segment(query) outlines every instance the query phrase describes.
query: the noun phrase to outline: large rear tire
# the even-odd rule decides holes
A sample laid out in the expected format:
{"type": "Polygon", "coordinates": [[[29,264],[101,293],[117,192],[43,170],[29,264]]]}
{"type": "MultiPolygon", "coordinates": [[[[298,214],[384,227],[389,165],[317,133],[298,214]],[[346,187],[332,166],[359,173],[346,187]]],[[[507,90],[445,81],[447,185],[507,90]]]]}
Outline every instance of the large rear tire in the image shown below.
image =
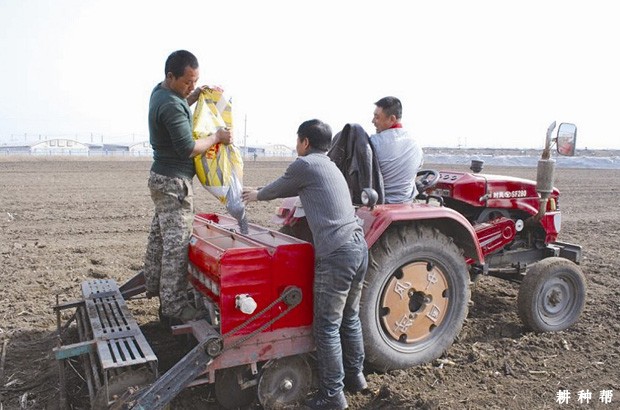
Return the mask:
{"type": "Polygon", "coordinates": [[[538,262],[528,270],[520,286],[517,300],[518,312],[523,323],[527,329],[538,333],[564,330],[574,324],[578,319],[585,305],[586,287],[585,277],[578,266],[570,260],[558,257],[551,257],[538,262]]]}
{"type": "Polygon", "coordinates": [[[422,226],[402,226],[390,228],[370,251],[369,266],[366,277],[366,286],[362,295],[360,310],[367,364],[376,370],[383,371],[408,367],[428,362],[437,358],[449,348],[459,333],[467,315],[470,293],[467,266],[461,252],[451,239],[433,228],[422,226]]]}
{"type": "Polygon", "coordinates": [[[300,218],[292,225],[285,225],[279,228],[279,232],[283,233],[290,236],[303,240],[310,243],[313,243],[313,237],[306,219],[304,216],[304,218],[300,218]]]}

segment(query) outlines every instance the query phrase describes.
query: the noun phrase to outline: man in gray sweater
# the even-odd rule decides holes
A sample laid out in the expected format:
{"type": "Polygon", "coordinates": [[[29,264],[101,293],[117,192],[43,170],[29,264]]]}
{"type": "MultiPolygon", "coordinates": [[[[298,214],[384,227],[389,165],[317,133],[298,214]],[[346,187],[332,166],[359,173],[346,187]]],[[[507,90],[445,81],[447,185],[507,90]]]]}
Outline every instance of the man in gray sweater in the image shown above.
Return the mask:
{"type": "Polygon", "coordinates": [[[299,125],[296,149],[298,156],[281,177],[259,190],[243,190],[243,201],[269,200],[299,195],[314,239],[315,259],[313,331],[316,345],[320,386],[317,394],[305,403],[311,409],[345,409],[348,405],[342,388],[355,392],[367,389],[367,384],[362,372],[364,356],[361,324],[359,318],[359,303],[368,261],[368,251],[363,232],[352,205],[348,187],[343,175],[326,154],[331,144],[332,133],[329,125],[317,120],[309,120],[299,125]]]}

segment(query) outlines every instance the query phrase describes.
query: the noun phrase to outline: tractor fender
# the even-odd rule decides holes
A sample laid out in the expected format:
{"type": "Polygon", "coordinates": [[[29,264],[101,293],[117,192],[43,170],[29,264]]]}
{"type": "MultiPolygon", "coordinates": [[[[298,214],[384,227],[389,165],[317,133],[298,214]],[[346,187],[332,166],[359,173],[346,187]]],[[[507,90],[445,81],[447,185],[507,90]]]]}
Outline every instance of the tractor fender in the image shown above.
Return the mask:
{"type": "Polygon", "coordinates": [[[455,244],[463,250],[465,257],[480,264],[484,264],[484,257],[475,230],[468,220],[461,214],[449,208],[420,203],[412,204],[393,204],[379,205],[372,208],[358,207],[357,214],[362,220],[366,239],[369,249],[373,246],[389,227],[393,225],[412,224],[422,223],[437,229],[448,237],[452,238],[455,244]]]}

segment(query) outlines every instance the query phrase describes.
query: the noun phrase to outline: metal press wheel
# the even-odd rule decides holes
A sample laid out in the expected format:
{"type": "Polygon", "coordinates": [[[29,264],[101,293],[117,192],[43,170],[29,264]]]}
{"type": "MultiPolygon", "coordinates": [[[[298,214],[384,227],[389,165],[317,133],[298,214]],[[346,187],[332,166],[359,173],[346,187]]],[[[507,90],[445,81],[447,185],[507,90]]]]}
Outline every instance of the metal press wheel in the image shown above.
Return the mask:
{"type": "Polygon", "coordinates": [[[268,361],[262,368],[258,384],[258,398],[261,405],[266,409],[277,409],[286,408],[304,399],[311,387],[312,383],[312,370],[304,355],[296,355],[268,361]]]}

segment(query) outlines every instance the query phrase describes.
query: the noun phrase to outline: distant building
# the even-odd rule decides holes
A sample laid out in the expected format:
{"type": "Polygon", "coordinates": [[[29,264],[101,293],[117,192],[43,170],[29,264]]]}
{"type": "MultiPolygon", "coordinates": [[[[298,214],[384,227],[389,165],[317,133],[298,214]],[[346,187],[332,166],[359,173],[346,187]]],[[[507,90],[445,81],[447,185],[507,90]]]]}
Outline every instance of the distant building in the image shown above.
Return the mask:
{"type": "Polygon", "coordinates": [[[266,156],[296,156],[296,150],[284,145],[280,144],[275,144],[273,145],[269,145],[264,148],[266,156]]]}
{"type": "Polygon", "coordinates": [[[134,156],[145,157],[153,157],[153,150],[151,145],[149,141],[144,141],[131,145],[128,147],[130,155],[134,156]]]}
{"type": "Polygon", "coordinates": [[[13,154],[51,155],[88,155],[90,149],[88,145],[68,138],[57,138],[43,141],[39,141],[29,144],[9,146],[10,145],[0,146],[0,152],[8,155],[13,154]]]}
{"type": "Polygon", "coordinates": [[[85,144],[72,139],[60,138],[57,138],[35,143],[31,145],[31,154],[56,155],[88,155],[89,147],[85,144]]]}
{"type": "Polygon", "coordinates": [[[115,144],[87,144],[89,148],[88,154],[97,156],[114,155],[119,155],[123,156],[128,154],[129,148],[127,145],[115,144]]]}
{"type": "Polygon", "coordinates": [[[152,155],[152,148],[146,143],[135,144],[131,146],[119,144],[102,144],[84,143],[68,138],[55,138],[43,141],[39,141],[29,144],[10,146],[0,146],[0,154],[10,155],[14,154],[37,155],[64,155],[68,156],[77,155],[89,156],[114,155],[127,156],[131,153],[136,156],[145,156],[152,155]]]}
{"type": "Polygon", "coordinates": [[[249,147],[245,147],[241,146],[240,149],[243,154],[252,156],[256,154],[258,156],[264,156],[265,154],[265,149],[260,147],[253,147],[247,146],[249,147]]]}
{"type": "MultiPolygon", "coordinates": [[[[30,144],[16,145],[12,146],[4,145],[0,145],[0,154],[5,155],[19,154],[24,155],[65,155],[69,156],[73,155],[96,156],[124,156],[152,158],[153,154],[153,150],[149,141],[143,141],[129,145],[121,144],[89,143],[84,143],[68,138],[55,138],[30,144]]],[[[288,146],[280,144],[268,145],[256,146],[238,147],[243,155],[255,159],[259,157],[296,157],[296,150],[288,146]]]]}
{"type": "Polygon", "coordinates": [[[4,146],[0,146],[0,153],[4,155],[9,155],[30,154],[31,152],[31,146],[29,145],[12,145],[14,146],[6,145],[2,145],[4,146]]]}

